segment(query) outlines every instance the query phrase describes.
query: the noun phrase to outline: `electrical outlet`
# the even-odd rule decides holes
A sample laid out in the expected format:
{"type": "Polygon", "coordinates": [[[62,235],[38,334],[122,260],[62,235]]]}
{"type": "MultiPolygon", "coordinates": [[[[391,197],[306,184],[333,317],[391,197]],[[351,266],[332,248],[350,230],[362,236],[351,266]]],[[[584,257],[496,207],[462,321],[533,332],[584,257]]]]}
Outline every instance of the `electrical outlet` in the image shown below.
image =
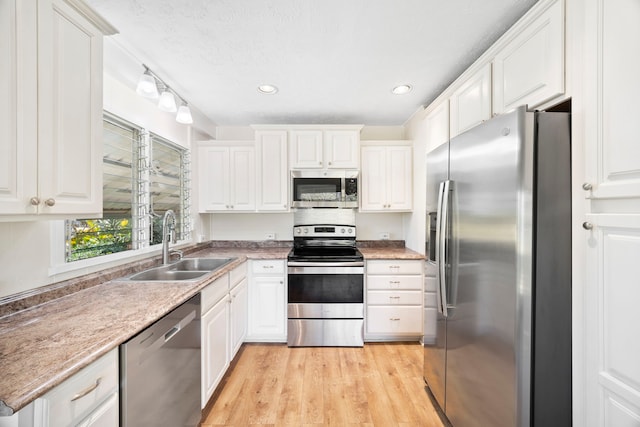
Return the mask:
{"type": "Polygon", "coordinates": [[[390,238],[390,233],[388,232],[381,232],[379,235],[380,239],[383,240],[389,240],[390,238]]]}
{"type": "Polygon", "coordinates": [[[267,233],[265,236],[265,240],[275,240],[276,238],[276,233],[267,233]]]}

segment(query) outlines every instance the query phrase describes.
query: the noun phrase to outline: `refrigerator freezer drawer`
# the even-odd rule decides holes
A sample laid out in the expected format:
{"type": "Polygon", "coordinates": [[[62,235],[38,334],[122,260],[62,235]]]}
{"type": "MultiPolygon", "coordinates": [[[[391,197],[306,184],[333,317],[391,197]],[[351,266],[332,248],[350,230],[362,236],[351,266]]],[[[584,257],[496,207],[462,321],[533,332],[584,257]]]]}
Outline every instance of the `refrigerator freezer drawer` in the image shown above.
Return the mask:
{"type": "Polygon", "coordinates": [[[367,274],[394,274],[392,275],[401,274],[417,274],[422,275],[424,274],[423,270],[424,262],[423,260],[371,260],[367,262],[366,270],[367,274]]]}
{"type": "Polygon", "coordinates": [[[393,290],[397,289],[410,290],[416,290],[421,291],[423,278],[421,275],[405,276],[377,276],[367,275],[367,290],[393,290]]]}
{"type": "Polygon", "coordinates": [[[371,306],[367,308],[367,333],[372,334],[409,334],[422,335],[422,321],[423,309],[421,305],[419,306],[371,306]]]}
{"type": "Polygon", "coordinates": [[[372,305],[422,305],[422,297],[423,293],[418,290],[414,291],[371,291],[367,292],[367,304],[372,305]]]}

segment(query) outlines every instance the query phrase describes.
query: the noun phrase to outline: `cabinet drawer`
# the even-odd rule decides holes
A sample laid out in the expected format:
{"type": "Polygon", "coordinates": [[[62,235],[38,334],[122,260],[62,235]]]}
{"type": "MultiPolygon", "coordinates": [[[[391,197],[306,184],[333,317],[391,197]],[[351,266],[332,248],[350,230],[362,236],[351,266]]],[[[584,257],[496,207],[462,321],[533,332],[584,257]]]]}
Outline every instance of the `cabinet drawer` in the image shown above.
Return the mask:
{"type": "Polygon", "coordinates": [[[423,327],[422,322],[422,318],[423,310],[422,306],[369,306],[367,309],[367,332],[370,334],[412,334],[421,335],[423,327]]]}
{"type": "Polygon", "coordinates": [[[367,262],[366,271],[367,274],[378,274],[387,275],[391,274],[395,275],[400,274],[423,274],[423,267],[424,261],[420,260],[373,260],[367,262]]]}
{"type": "Polygon", "coordinates": [[[205,313],[208,309],[212,307],[222,298],[228,293],[229,289],[229,274],[225,274],[216,280],[201,291],[201,313],[205,313]]]}
{"type": "Polygon", "coordinates": [[[391,289],[418,290],[422,290],[422,276],[375,276],[367,275],[367,290],[387,290],[391,289]]]}
{"type": "Polygon", "coordinates": [[[367,304],[372,305],[422,305],[423,293],[419,291],[369,291],[367,294],[367,304]]]}
{"type": "Polygon", "coordinates": [[[284,274],[285,272],[284,266],[285,264],[283,260],[252,260],[252,272],[257,275],[270,274],[284,274]]]}
{"type": "Polygon", "coordinates": [[[118,390],[119,381],[118,358],[118,350],[117,347],[52,390],[36,401],[36,408],[41,405],[49,408],[42,411],[48,421],[45,425],[73,425],[101,405],[104,400],[118,390]]]}
{"type": "Polygon", "coordinates": [[[237,284],[244,278],[247,276],[248,267],[248,263],[244,262],[229,273],[230,281],[230,287],[232,287],[237,284]]]}

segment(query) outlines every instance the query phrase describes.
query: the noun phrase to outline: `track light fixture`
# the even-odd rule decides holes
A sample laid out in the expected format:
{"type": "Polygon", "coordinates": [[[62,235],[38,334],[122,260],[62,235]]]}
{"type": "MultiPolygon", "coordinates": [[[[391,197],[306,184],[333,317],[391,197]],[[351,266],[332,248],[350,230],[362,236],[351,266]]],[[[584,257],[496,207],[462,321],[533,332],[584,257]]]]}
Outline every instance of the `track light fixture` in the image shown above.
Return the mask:
{"type": "Polygon", "coordinates": [[[182,105],[179,107],[177,113],[176,117],[176,121],[183,124],[191,124],[194,122],[193,121],[190,110],[187,104],[183,101],[182,105]]]}
{"type": "Polygon", "coordinates": [[[177,112],[176,117],[176,122],[184,124],[192,124],[193,120],[191,113],[186,101],[172,89],[160,78],[144,64],[142,64],[145,69],[138,82],[136,92],[140,95],[150,99],[158,99],[158,108],[163,111],[170,112],[177,112]],[[180,102],[180,107],[177,109],[176,97],[180,102]]]}

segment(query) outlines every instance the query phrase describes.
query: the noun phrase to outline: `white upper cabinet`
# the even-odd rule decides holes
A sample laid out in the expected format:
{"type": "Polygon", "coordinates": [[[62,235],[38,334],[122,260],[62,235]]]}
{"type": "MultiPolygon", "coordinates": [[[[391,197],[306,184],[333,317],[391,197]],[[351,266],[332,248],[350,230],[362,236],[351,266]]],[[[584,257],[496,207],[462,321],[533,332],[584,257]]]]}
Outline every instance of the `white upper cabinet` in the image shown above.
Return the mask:
{"type": "Polygon", "coordinates": [[[565,86],[564,35],[564,0],[548,1],[545,8],[539,8],[535,10],[540,12],[526,27],[516,33],[515,37],[494,56],[493,81],[493,92],[494,112],[499,114],[515,108],[526,103],[531,109],[564,93],[565,86]]]}
{"type": "Polygon", "coordinates": [[[256,130],[255,134],[256,144],[257,172],[256,192],[257,194],[257,211],[288,211],[289,207],[288,200],[288,188],[289,178],[287,160],[288,155],[287,148],[287,132],[284,130],[256,130]]]}
{"type": "Polygon", "coordinates": [[[449,141],[450,123],[449,116],[449,101],[445,100],[429,113],[425,120],[427,139],[427,151],[430,151],[439,146],[449,141]]]}
{"type": "Polygon", "coordinates": [[[392,145],[386,146],[374,145],[362,147],[361,190],[361,211],[408,211],[412,209],[412,147],[405,145],[392,145]]]}
{"type": "Polygon", "coordinates": [[[292,169],[359,169],[359,145],[360,139],[359,134],[361,126],[349,126],[348,129],[289,129],[290,153],[290,164],[292,169]]]}
{"type": "Polygon", "coordinates": [[[255,211],[255,151],[253,146],[221,146],[204,145],[199,147],[198,154],[199,212],[224,211],[255,211]]]}
{"type": "Polygon", "coordinates": [[[574,134],[572,150],[574,182],[574,263],[573,268],[575,313],[573,341],[577,350],[573,356],[574,380],[580,393],[574,394],[574,425],[593,426],[638,426],[640,421],[640,344],[636,326],[640,320],[637,303],[640,299],[638,256],[640,252],[640,109],[638,102],[640,95],[640,2],[636,0],[584,0],[584,34],[578,34],[585,52],[572,85],[581,89],[572,100],[574,112],[572,123],[574,134]]]}
{"type": "Polygon", "coordinates": [[[359,131],[349,130],[326,130],[324,133],[324,159],[326,168],[345,169],[358,169],[360,161],[359,156],[359,131]]]}
{"type": "Polygon", "coordinates": [[[323,136],[322,131],[316,130],[292,130],[289,134],[290,139],[291,161],[292,168],[316,168],[320,169],[324,167],[323,158],[324,158],[323,143],[323,136]]]}
{"type": "Polygon", "coordinates": [[[452,95],[450,99],[450,134],[451,138],[491,118],[492,111],[491,90],[491,65],[489,62],[481,69],[462,84],[452,95]]]}
{"type": "Polygon", "coordinates": [[[588,95],[594,95],[588,101],[589,107],[598,106],[587,110],[589,128],[586,133],[587,151],[587,182],[593,186],[589,196],[595,199],[627,199],[640,197],[640,108],[638,104],[640,97],[640,24],[640,2],[632,0],[620,0],[616,2],[598,2],[601,11],[597,21],[600,26],[597,39],[589,39],[590,57],[599,59],[599,63],[590,65],[588,95]]]}
{"type": "Polygon", "coordinates": [[[28,218],[33,215],[102,216],[102,42],[103,32],[114,32],[113,28],[86,10],[81,11],[62,0],[2,1],[0,8],[0,153],[0,214],[6,219],[28,218]],[[91,16],[98,21],[90,21],[86,16],[91,16]]]}

